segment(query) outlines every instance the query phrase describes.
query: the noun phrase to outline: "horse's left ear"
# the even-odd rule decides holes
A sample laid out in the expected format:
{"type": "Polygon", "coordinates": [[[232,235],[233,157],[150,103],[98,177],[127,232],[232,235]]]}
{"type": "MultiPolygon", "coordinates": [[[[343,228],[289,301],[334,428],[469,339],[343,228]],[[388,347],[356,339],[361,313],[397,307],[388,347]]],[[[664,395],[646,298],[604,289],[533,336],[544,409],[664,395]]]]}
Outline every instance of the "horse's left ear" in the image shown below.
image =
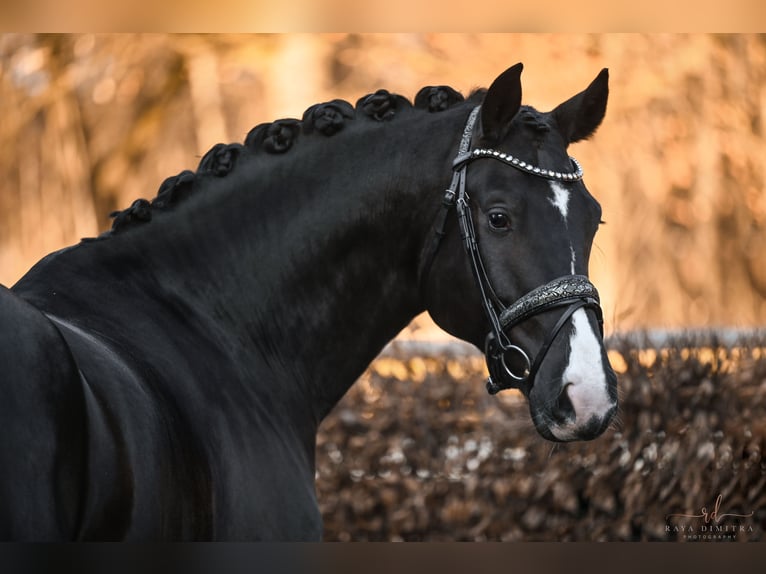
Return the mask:
{"type": "Polygon", "coordinates": [[[496,145],[506,134],[513,119],[519,110],[521,103],[521,84],[520,77],[523,67],[521,62],[508,69],[495,79],[486,94],[480,112],[481,117],[482,139],[485,145],[490,146],[496,145]]]}
{"type": "Polygon", "coordinates": [[[561,131],[568,143],[573,143],[590,137],[600,125],[605,115],[608,96],[608,69],[604,68],[596,78],[585,90],[556,107],[552,112],[561,131]]]}

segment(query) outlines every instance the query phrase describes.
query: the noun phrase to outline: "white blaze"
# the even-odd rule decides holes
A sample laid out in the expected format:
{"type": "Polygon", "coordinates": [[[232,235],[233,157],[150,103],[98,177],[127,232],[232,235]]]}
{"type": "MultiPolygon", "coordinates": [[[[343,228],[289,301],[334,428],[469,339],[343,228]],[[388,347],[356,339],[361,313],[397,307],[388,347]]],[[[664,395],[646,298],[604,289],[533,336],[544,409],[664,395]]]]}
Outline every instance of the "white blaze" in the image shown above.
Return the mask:
{"type": "Polygon", "coordinates": [[[584,309],[578,309],[572,316],[573,331],[570,340],[570,349],[569,362],[563,374],[564,384],[568,384],[566,391],[574,408],[577,425],[588,423],[592,417],[602,418],[615,405],[608,393],[606,374],[602,362],[601,346],[598,338],[590,324],[584,309]]]}
{"type": "MultiPolygon", "coordinates": [[[[561,184],[555,181],[550,181],[549,185],[553,193],[553,197],[549,199],[550,203],[558,209],[566,226],[568,223],[568,207],[570,196],[570,191],[561,184]]],[[[573,247],[570,242],[570,268],[571,274],[575,275],[575,269],[576,257],[573,247]]]]}
{"type": "Polygon", "coordinates": [[[559,183],[555,181],[550,181],[549,183],[553,193],[553,197],[550,201],[560,212],[566,224],[567,221],[568,211],[568,206],[570,194],[569,190],[559,183]]]}
{"type": "MultiPolygon", "coordinates": [[[[567,393],[574,409],[575,418],[570,424],[552,425],[551,430],[558,439],[567,440],[576,437],[576,427],[588,424],[593,418],[602,419],[615,404],[608,394],[607,377],[603,366],[600,339],[591,326],[584,309],[579,309],[570,317],[573,329],[570,338],[570,354],[562,378],[567,393]]],[[[550,180],[549,184],[553,194],[549,201],[560,213],[566,226],[568,223],[568,210],[571,191],[558,182],[550,180]]],[[[570,273],[576,274],[576,254],[570,242],[570,273]]]]}
{"type": "Polygon", "coordinates": [[[575,269],[576,257],[574,249],[570,243],[570,253],[571,257],[570,264],[570,270],[572,275],[576,275],[575,269]]]}

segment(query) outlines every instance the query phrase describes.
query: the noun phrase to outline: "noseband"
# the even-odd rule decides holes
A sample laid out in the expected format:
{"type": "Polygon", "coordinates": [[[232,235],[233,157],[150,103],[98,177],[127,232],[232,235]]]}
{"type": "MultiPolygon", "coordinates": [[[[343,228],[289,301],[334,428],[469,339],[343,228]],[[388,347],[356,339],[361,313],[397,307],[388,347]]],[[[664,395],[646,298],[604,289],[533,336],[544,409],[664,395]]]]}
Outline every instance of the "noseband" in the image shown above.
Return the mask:
{"type": "Polygon", "coordinates": [[[570,156],[575,172],[556,172],[531,165],[509,154],[490,149],[469,149],[475,122],[481,106],[477,106],[472,111],[467,121],[453,166],[452,182],[442,198],[442,210],[436,225],[436,237],[425,269],[426,277],[445,232],[447,217],[452,208],[456,209],[461,236],[491,329],[485,340],[485,355],[490,376],[487,382],[487,391],[492,394],[527,383],[530,391],[543,360],[558,334],[574,312],[581,308],[594,309],[603,338],[603,318],[598,292],[586,276],[572,275],[561,277],[534,289],[509,306],[504,305],[493,290],[479,251],[477,238],[470,210],[469,198],[465,190],[467,166],[475,160],[486,158],[496,159],[528,174],[556,181],[569,182],[582,180],[583,172],[578,162],[570,156]],[[558,321],[548,333],[534,360],[519,346],[512,343],[508,331],[532,317],[556,308],[566,308],[558,321]],[[525,365],[520,372],[515,372],[509,365],[515,356],[525,365]]]}

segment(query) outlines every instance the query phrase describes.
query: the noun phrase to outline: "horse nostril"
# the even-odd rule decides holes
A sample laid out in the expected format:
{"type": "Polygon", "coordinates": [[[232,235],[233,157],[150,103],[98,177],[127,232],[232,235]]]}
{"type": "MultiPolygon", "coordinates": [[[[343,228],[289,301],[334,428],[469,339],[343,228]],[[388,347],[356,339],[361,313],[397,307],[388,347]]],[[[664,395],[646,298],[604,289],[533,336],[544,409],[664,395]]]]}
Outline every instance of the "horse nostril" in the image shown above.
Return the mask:
{"type": "Polygon", "coordinates": [[[567,390],[573,383],[566,383],[555,403],[553,411],[553,415],[557,418],[562,421],[575,418],[575,409],[567,390]]]}

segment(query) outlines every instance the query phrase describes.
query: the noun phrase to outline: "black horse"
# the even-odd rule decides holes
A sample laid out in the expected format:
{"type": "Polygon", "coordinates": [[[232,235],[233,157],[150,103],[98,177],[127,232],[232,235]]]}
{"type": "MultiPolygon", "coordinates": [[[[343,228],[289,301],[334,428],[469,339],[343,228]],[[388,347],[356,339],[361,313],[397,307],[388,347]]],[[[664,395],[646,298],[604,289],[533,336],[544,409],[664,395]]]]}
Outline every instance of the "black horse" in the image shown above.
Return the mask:
{"type": "Polygon", "coordinates": [[[0,538],[18,540],[318,540],[323,532],[314,489],[315,438],[318,425],[386,343],[418,313],[427,309],[441,328],[486,350],[492,393],[515,385],[527,396],[536,429],[550,440],[592,439],[605,430],[616,408],[616,380],[602,343],[598,294],[586,277],[591,245],[600,221],[600,206],[584,187],[580,165],[566,154],[568,144],[591,136],[604,117],[608,90],[606,69],[585,90],[546,114],[521,104],[520,63],[468,98],[445,86],[423,88],[412,103],[383,89],[360,99],[355,106],[339,100],[310,107],[300,120],[282,120],[254,127],[243,144],[216,145],[202,159],[196,173],[187,171],[165,181],[153,201],[139,200],[115,216],[111,231],[44,257],[10,290],[0,287],[0,422],[0,538]]]}

